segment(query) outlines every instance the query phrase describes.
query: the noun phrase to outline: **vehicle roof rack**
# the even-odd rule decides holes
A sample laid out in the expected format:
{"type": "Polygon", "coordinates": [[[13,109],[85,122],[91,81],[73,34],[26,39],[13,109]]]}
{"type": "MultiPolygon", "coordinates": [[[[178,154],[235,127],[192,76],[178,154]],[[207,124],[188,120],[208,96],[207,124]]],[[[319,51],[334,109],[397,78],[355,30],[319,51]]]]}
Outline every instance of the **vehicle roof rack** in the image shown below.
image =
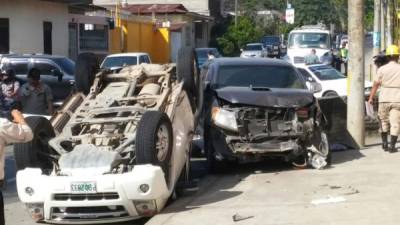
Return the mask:
{"type": "Polygon", "coordinates": [[[319,23],[315,25],[304,25],[300,27],[297,27],[296,30],[312,29],[327,30],[327,28],[325,24],[319,23]]]}

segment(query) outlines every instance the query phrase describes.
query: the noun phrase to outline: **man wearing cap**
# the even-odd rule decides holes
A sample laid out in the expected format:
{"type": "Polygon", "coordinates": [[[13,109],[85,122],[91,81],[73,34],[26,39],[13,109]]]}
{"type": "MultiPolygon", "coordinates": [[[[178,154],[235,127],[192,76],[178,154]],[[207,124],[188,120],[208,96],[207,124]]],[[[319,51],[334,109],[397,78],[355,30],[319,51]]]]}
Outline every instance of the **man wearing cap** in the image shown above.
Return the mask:
{"type": "Polygon", "coordinates": [[[29,72],[27,78],[28,76],[28,82],[23,85],[20,89],[20,94],[19,94],[21,101],[24,113],[30,114],[47,115],[51,115],[53,112],[53,107],[52,102],[53,98],[51,90],[49,86],[40,81],[40,70],[36,68],[32,68],[29,72]]]}
{"type": "Polygon", "coordinates": [[[374,96],[380,87],[379,102],[379,108],[378,115],[381,127],[382,147],[384,151],[389,151],[390,153],[397,152],[396,146],[397,139],[400,132],[400,64],[398,64],[399,54],[399,47],[392,45],[386,49],[386,56],[389,62],[385,65],[380,67],[377,72],[377,76],[375,79],[368,102],[372,105],[374,96]],[[390,132],[390,143],[388,144],[387,136],[390,132]]]}

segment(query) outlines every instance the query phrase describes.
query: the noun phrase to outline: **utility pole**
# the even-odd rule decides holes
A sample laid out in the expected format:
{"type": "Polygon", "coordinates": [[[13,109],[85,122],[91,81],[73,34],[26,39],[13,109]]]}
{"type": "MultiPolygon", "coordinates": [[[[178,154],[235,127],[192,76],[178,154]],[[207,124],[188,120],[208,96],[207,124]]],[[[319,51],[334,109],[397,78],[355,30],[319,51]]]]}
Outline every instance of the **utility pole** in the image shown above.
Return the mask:
{"type": "Polygon", "coordinates": [[[386,15],[387,33],[387,40],[386,42],[387,46],[393,44],[393,37],[392,16],[392,11],[393,7],[392,2],[391,0],[387,0],[386,7],[386,15]]]}
{"type": "Polygon", "coordinates": [[[238,0],[235,0],[235,27],[237,27],[238,17],[238,0]]]}
{"type": "Polygon", "coordinates": [[[385,24],[386,12],[387,0],[381,0],[381,10],[380,14],[381,24],[381,51],[385,49],[386,47],[386,28],[385,24]]]}
{"type": "MultiPolygon", "coordinates": [[[[381,4],[381,0],[374,0],[374,23],[373,42],[373,56],[375,56],[379,54],[381,49],[381,40],[380,42],[381,35],[380,18],[381,4]]],[[[373,67],[372,75],[373,73],[373,78],[375,78],[377,69],[375,65],[373,67]]]]}
{"type": "Polygon", "coordinates": [[[360,148],[364,146],[365,133],[364,128],[365,128],[364,119],[365,116],[364,112],[365,108],[364,97],[364,82],[365,78],[364,73],[364,22],[364,0],[352,0],[348,2],[348,14],[349,16],[348,21],[349,41],[349,56],[348,73],[350,88],[347,105],[347,129],[350,135],[360,148]]]}
{"type": "Polygon", "coordinates": [[[374,24],[373,43],[373,54],[374,56],[379,54],[380,50],[381,44],[380,40],[381,36],[380,18],[381,14],[381,0],[374,0],[374,24]]]}

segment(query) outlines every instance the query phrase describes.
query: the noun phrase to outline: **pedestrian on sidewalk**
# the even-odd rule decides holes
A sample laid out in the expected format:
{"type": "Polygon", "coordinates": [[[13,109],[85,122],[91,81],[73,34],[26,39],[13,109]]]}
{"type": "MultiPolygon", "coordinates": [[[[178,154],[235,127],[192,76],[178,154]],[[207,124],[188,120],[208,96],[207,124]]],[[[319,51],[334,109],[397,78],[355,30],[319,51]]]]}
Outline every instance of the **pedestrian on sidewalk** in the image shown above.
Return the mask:
{"type": "Polygon", "coordinates": [[[382,147],[384,151],[389,151],[390,153],[397,152],[397,150],[395,146],[400,132],[400,64],[398,63],[399,55],[399,48],[395,45],[391,45],[386,50],[386,55],[388,62],[387,64],[380,67],[377,72],[377,76],[374,82],[369,98],[369,102],[371,105],[378,89],[380,87],[378,116],[380,121],[380,129],[382,141],[382,147]],[[389,146],[387,138],[390,132],[390,144],[389,146]]]}
{"type": "MultiPolygon", "coordinates": [[[[0,177],[1,183],[4,183],[5,152],[5,146],[8,144],[15,143],[28,142],[32,140],[33,136],[32,131],[26,123],[20,111],[16,109],[12,109],[10,118],[12,118],[13,122],[6,118],[0,118],[0,177]]],[[[0,225],[5,225],[4,212],[4,201],[2,192],[0,189],[0,225]]]]}
{"type": "Polygon", "coordinates": [[[53,107],[52,102],[53,98],[52,93],[50,87],[45,84],[46,83],[41,82],[40,77],[41,73],[39,69],[33,68],[29,71],[28,76],[28,82],[23,85],[20,89],[20,96],[23,109],[23,113],[42,115],[51,115],[53,112],[53,107]]]}

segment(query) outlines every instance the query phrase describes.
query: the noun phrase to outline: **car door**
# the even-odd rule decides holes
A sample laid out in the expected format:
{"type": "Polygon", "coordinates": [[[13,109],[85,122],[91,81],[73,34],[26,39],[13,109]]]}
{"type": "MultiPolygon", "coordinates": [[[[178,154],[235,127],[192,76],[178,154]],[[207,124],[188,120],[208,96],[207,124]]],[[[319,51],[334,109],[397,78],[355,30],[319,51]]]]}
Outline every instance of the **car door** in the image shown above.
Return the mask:
{"type": "Polygon", "coordinates": [[[139,64],[138,62],[139,65],[143,63],[147,63],[145,59],[144,55],[141,55],[139,58],[139,64]]]}
{"type": "Polygon", "coordinates": [[[41,71],[41,81],[48,85],[51,88],[54,100],[55,101],[59,101],[64,99],[69,95],[70,91],[70,86],[65,86],[64,82],[58,80],[58,76],[57,75],[54,71],[61,71],[59,67],[52,62],[52,61],[44,59],[38,59],[40,60],[35,60],[34,66],[41,71]]]}
{"type": "Polygon", "coordinates": [[[303,77],[305,81],[312,82],[317,82],[315,78],[305,69],[301,68],[297,68],[303,77]]]}
{"type": "Polygon", "coordinates": [[[151,64],[151,61],[149,56],[148,55],[144,55],[144,61],[149,64],[151,64]]]}

